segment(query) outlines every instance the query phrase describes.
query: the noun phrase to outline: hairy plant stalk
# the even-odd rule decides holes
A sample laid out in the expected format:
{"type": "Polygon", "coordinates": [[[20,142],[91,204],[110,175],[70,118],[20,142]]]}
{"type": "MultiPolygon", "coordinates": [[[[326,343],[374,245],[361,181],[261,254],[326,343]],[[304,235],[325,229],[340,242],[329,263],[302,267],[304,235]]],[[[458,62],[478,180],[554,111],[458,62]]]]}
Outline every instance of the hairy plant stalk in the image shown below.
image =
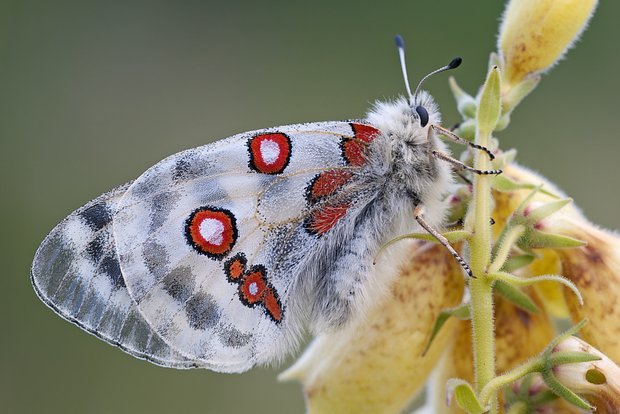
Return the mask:
{"type": "MultiPolygon", "coordinates": [[[[492,206],[490,180],[489,175],[477,175],[474,180],[473,191],[473,203],[468,214],[468,222],[473,233],[469,243],[471,268],[475,278],[470,279],[471,309],[476,388],[478,392],[495,377],[495,346],[493,304],[493,282],[486,274],[491,258],[491,212],[492,206]]],[[[494,67],[490,72],[481,95],[479,109],[477,115],[476,144],[489,148],[491,134],[499,116],[499,71],[494,67]]],[[[477,151],[474,158],[474,167],[480,170],[488,170],[492,167],[486,154],[477,151]]],[[[497,412],[497,399],[495,395],[490,401],[491,413],[497,412]]]]}

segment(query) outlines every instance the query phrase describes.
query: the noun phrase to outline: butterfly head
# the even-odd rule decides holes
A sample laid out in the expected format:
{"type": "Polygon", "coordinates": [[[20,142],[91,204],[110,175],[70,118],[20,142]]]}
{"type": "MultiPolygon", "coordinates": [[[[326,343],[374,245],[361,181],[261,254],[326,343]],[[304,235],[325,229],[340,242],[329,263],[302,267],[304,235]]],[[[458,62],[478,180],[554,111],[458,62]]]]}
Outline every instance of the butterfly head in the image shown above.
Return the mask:
{"type": "Polygon", "coordinates": [[[409,83],[405,60],[404,47],[404,39],[398,34],[395,39],[399,54],[400,61],[408,97],[409,105],[414,113],[414,118],[418,119],[419,125],[423,128],[427,126],[431,118],[431,115],[429,109],[428,101],[432,101],[432,106],[436,108],[436,106],[429,95],[420,90],[421,86],[425,80],[431,76],[441,72],[457,68],[462,63],[462,59],[459,57],[455,57],[449,64],[431,72],[422,78],[419,82],[414,92],[412,93],[409,83]]]}
{"type": "Polygon", "coordinates": [[[423,144],[427,141],[428,129],[432,124],[441,125],[441,115],[437,104],[432,96],[427,91],[419,91],[414,103],[408,97],[402,96],[393,101],[378,101],[367,115],[368,121],[393,139],[407,143],[423,144]]]}

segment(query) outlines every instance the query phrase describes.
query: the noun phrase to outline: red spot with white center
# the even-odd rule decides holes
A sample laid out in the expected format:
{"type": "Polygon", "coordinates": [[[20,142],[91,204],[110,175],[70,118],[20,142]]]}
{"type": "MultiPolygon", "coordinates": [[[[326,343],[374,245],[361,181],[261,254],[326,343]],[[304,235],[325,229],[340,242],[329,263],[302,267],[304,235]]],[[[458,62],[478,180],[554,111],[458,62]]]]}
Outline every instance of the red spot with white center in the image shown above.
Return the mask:
{"type": "Polygon", "coordinates": [[[267,133],[255,136],[248,141],[248,147],[250,159],[249,164],[250,168],[260,173],[269,174],[277,174],[282,173],[289,163],[291,154],[291,141],[284,133],[267,133]]]}
{"type": "Polygon", "coordinates": [[[317,235],[322,235],[328,232],[347,212],[350,206],[349,202],[343,202],[343,203],[331,205],[325,205],[314,211],[306,221],[305,224],[305,228],[311,233],[317,235]]]}
{"type": "Polygon", "coordinates": [[[352,178],[352,174],[350,171],[342,170],[329,170],[317,175],[311,182],[307,188],[306,192],[307,200],[311,203],[315,203],[328,196],[332,195],[352,178]]]}
{"type": "Polygon", "coordinates": [[[262,265],[252,265],[247,270],[247,261],[246,256],[242,253],[238,253],[224,263],[224,271],[230,283],[238,285],[237,291],[241,302],[246,306],[252,308],[259,306],[263,309],[264,313],[275,323],[280,323],[283,317],[283,309],[276,290],[268,281],[266,268],[262,265]]]}
{"type": "Polygon", "coordinates": [[[185,231],[187,240],[192,247],[198,252],[206,255],[212,258],[221,259],[232,250],[237,238],[237,231],[235,217],[230,211],[216,207],[204,206],[194,211],[186,221],[185,231]]]}
{"type": "Polygon", "coordinates": [[[361,166],[365,164],[367,160],[366,152],[369,144],[378,136],[380,135],[380,131],[372,126],[355,123],[349,123],[352,129],[354,134],[352,138],[344,138],[341,144],[341,146],[345,160],[352,166],[361,166]]]}
{"type": "Polygon", "coordinates": [[[249,306],[253,306],[262,301],[268,288],[265,278],[265,271],[264,267],[259,265],[260,266],[254,266],[248,272],[241,283],[239,289],[242,301],[249,306]]]}

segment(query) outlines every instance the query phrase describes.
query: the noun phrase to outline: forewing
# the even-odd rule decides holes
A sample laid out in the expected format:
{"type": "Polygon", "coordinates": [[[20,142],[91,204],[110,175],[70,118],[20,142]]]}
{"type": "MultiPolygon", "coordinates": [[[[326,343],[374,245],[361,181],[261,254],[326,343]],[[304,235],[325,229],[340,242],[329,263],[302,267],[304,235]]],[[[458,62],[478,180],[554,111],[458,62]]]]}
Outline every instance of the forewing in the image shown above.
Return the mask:
{"type": "Polygon", "coordinates": [[[343,155],[343,143],[355,134],[348,121],[286,126],[240,134],[219,142],[176,154],[155,165],[135,181],[124,195],[114,219],[114,233],[121,265],[130,294],[147,322],[173,347],[190,359],[195,359],[213,370],[231,372],[244,371],[256,364],[270,362],[290,352],[301,329],[300,317],[290,310],[289,296],[299,274],[293,262],[316,247],[317,239],[313,234],[298,231],[309,214],[309,185],[319,175],[331,170],[344,170],[351,167],[343,155]]]}
{"type": "Polygon", "coordinates": [[[122,349],[130,354],[163,366],[182,368],[196,367],[197,363],[187,359],[172,348],[147,324],[128,293],[117,257],[112,231],[112,222],[117,203],[131,184],[126,184],[106,193],[75,211],[54,228],[39,247],[35,256],[31,273],[32,284],[41,300],[62,317],[101,339],[122,349]]]}

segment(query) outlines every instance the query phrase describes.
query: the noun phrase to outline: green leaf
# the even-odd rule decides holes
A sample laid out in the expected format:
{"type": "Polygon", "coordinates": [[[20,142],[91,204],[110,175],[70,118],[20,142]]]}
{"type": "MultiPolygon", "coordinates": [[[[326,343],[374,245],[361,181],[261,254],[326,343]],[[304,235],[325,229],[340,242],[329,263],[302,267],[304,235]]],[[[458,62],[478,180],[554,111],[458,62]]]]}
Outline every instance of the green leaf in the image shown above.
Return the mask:
{"type": "Polygon", "coordinates": [[[531,313],[538,313],[541,311],[536,304],[532,300],[528,295],[518,288],[507,283],[503,281],[499,280],[494,284],[495,290],[512,303],[525,310],[531,313]]]}
{"type": "Polygon", "coordinates": [[[541,79],[541,75],[530,75],[522,81],[516,85],[512,87],[505,97],[502,103],[502,107],[503,113],[508,114],[513,111],[516,106],[528,95],[537,87],[541,79]]]}
{"type": "Polygon", "coordinates": [[[524,254],[512,256],[506,260],[501,270],[510,273],[518,269],[525,267],[531,263],[535,260],[536,256],[532,254],[524,254]]]}
{"type": "Polygon", "coordinates": [[[495,66],[499,67],[501,70],[503,62],[499,55],[495,52],[491,52],[489,57],[488,66],[488,71],[492,69],[495,66]]]}
{"type": "Polygon", "coordinates": [[[462,320],[466,320],[470,319],[470,311],[469,304],[462,304],[454,308],[446,309],[441,311],[434,323],[431,333],[430,337],[425,348],[422,353],[422,356],[425,356],[433,342],[435,338],[443,326],[447,321],[451,317],[456,317],[462,320]]]}
{"type": "Polygon", "coordinates": [[[590,410],[594,408],[585,400],[580,397],[572,391],[558,381],[552,373],[552,369],[545,369],[542,373],[542,377],[547,386],[557,395],[572,404],[583,409],[590,410]]]}
{"type": "Polygon", "coordinates": [[[459,407],[463,409],[470,414],[483,414],[485,411],[478,400],[473,389],[469,383],[461,379],[451,379],[447,381],[448,395],[448,405],[450,405],[452,394],[455,398],[459,407]]]}
{"type": "Polygon", "coordinates": [[[552,281],[560,283],[569,288],[576,296],[580,304],[583,305],[583,297],[575,284],[565,277],[558,275],[542,275],[525,278],[501,271],[489,273],[486,276],[498,282],[502,281],[513,286],[528,286],[543,281],[552,281]]]}
{"type": "Polygon", "coordinates": [[[558,351],[550,353],[548,365],[552,368],[559,365],[577,363],[600,361],[601,357],[591,354],[583,352],[573,351],[558,351]]]}
{"type": "MultiPolygon", "coordinates": [[[[539,187],[530,183],[518,183],[514,181],[505,175],[497,175],[492,178],[491,184],[492,188],[497,191],[504,192],[508,192],[516,190],[525,189],[535,190],[539,187]]],[[[558,198],[558,196],[544,189],[540,188],[539,191],[551,197],[558,198]]]]}
{"type": "Polygon", "coordinates": [[[564,207],[572,202],[572,198],[566,198],[543,204],[530,211],[526,216],[531,223],[536,223],[558,211],[564,207]]]}
{"type": "Polygon", "coordinates": [[[473,97],[465,92],[457,83],[454,77],[451,76],[449,79],[449,85],[457,104],[457,108],[460,114],[465,118],[474,118],[476,111],[476,103],[473,97]]]}
{"type": "Polygon", "coordinates": [[[529,233],[529,237],[525,237],[520,240],[518,246],[526,249],[535,248],[549,248],[553,249],[564,248],[571,248],[584,246],[587,242],[567,236],[559,234],[539,231],[533,231],[529,233]]]}
{"type": "Polygon", "coordinates": [[[477,110],[477,121],[478,131],[482,134],[490,134],[494,129],[499,119],[501,112],[500,85],[501,84],[500,75],[500,71],[498,67],[494,66],[490,70],[484,85],[482,89],[477,110]]]}
{"type": "Polygon", "coordinates": [[[473,141],[475,137],[475,133],[476,123],[474,119],[468,119],[463,122],[459,124],[454,133],[461,137],[470,141],[473,141]]]}

